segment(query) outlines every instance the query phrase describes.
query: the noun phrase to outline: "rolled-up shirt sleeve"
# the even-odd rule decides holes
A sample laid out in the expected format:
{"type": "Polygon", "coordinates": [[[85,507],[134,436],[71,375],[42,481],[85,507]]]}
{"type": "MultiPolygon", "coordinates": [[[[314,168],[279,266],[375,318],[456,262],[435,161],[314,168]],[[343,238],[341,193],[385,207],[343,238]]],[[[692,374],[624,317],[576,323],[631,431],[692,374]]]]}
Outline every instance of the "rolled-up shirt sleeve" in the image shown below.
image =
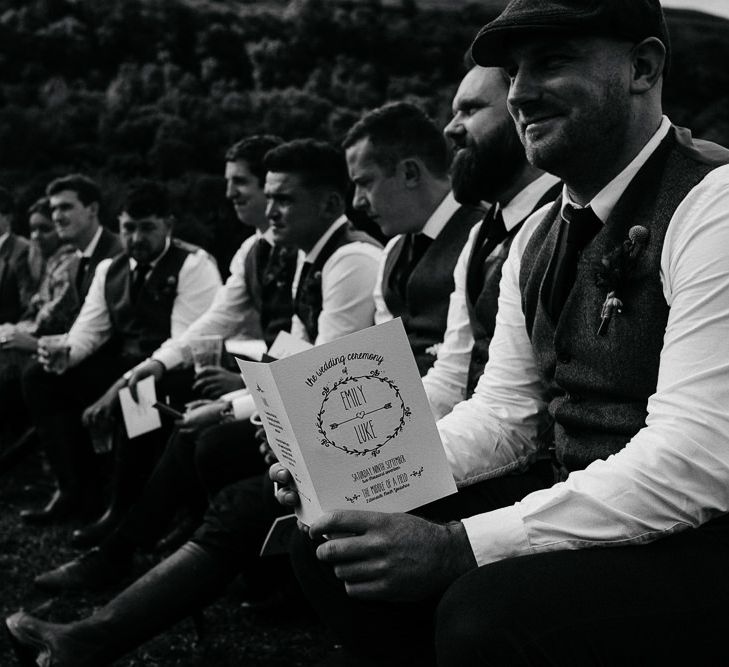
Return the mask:
{"type": "Polygon", "coordinates": [[[661,357],[656,392],[648,399],[646,424],[620,452],[571,474],[565,482],[531,494],[512,506],[463,520],[479,565],[531,552],[644,543],[701,524],[729,510],[729,266],[729,166],[711,172],[678,206],[667,231],[661,258],[661,280],[670,309],[661,357]]]}

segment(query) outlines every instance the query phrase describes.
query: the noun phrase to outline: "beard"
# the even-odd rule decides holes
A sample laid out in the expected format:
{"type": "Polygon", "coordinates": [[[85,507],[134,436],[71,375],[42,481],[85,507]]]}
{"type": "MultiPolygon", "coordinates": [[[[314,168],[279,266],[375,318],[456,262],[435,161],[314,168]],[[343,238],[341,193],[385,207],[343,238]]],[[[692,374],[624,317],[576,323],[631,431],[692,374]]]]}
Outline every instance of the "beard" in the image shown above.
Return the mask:
{"type": "Polygon", "coordinates": [[[517,176],[517,172],[526,160],[523,147],[513,127],[509,126],[492,135],[487,142],[479,144],[474,142],[459,151],[455,156],[451,167],[452,187],[455,199],[462,204],[476,205],[483,201],[494,202],[517,176]]]}

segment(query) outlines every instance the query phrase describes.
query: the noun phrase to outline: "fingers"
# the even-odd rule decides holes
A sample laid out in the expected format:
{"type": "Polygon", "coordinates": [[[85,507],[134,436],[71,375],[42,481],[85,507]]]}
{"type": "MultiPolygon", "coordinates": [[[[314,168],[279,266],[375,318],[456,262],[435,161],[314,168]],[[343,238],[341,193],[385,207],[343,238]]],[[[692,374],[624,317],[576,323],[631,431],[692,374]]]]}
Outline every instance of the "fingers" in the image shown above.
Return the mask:
{"type": "Polygon", "coordinates": [[[327,513],[313,522],[310,528],[312,537],[316,539],[329,535],[344,534],[361,534],[377,526],[381,526],[385,523],[386,517],[383,513],[353,510],[344,510],[327,513]]]}
{"type": "Polygon", "coordinates": [[[294,484],[294,480],[293,477],[286,467],[277,462],[269,468],[269,477],[272,481],[282,485],[290,486],[294,484]]]}

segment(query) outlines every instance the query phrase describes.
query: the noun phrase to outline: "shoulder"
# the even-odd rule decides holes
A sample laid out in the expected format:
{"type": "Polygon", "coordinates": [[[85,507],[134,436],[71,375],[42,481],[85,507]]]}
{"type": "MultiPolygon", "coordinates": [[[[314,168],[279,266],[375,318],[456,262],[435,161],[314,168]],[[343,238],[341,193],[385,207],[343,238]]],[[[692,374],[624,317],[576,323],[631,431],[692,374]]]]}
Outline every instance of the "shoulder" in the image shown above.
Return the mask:
{"type": "Polygon", "coordinates": [[[340,261],[345,258],[354,259],[359,258],[372,259],[376,261],[380,260],[383,251],[381,246],[361,241],[354,241],[338,247],[332,254],[327,263],[334,261],[340,261]]]}
{"type": "Polygon", "coordinates": [[[555,203],[549,202],[536,210],[530,215],[526,219],[514,238],[511,253],[520,259],[523,254],[530,239],[535,231],[545,219],[555,203]]]}

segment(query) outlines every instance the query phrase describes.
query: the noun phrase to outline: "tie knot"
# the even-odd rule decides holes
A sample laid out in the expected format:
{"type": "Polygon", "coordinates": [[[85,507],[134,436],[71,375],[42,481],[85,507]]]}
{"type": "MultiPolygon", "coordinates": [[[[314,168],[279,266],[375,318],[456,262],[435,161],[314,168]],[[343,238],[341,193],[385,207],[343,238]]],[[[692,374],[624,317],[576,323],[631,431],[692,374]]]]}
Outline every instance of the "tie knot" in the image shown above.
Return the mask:
{"type": "Polygon", "coordinates": [[[488,238],[499,242],[504,239],[505,239],[508,233],[505,224],[501,208],[498,203],[496,203],[484,220],[485,229],[485,233],[488,238]]]}
{"type": "Polygon", "coordinates": [[[564,207],[562,215],[563,219],[568,223],[567,238],[566,240],[568,244],[574,244],[578,249],[582,249],[599,232],[602,227],[602,223],[591,207],[577,208],[569,204],[564,207]]]}

